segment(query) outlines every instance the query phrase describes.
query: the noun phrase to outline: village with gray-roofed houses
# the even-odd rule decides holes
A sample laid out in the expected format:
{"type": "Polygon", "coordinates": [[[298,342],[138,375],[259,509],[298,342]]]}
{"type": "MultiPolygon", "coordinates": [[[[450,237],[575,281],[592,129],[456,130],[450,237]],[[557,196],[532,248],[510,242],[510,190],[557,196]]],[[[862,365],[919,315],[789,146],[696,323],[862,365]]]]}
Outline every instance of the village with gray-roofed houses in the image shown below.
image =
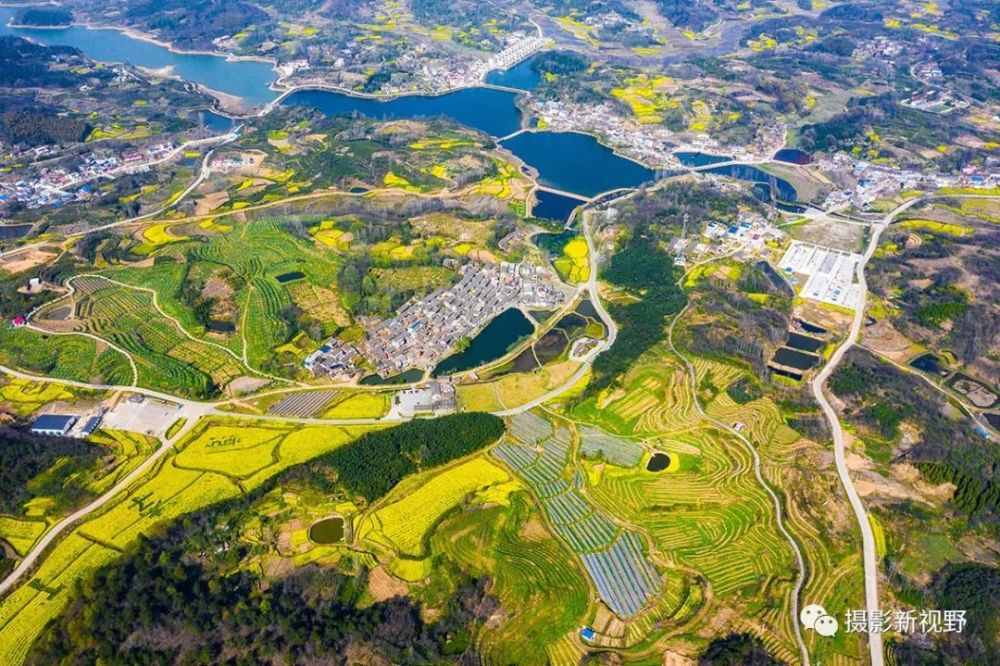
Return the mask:
{"type": "Polygon", "coordinates": [[[431,369],[455,351],[460,340],[470,338],[499,314],[510,308],[553,309],[565,303],[567,295],[553,274],[542,267],[529,264],[504,262],[499,264],[468,263],[460,269],[461,279],[450,288],[436,290],[427,296],[407,302],[393,318],[381,322],[367,332],[360,342],[352,344],[332,338],[305,360],[305,366],[317,375],[328,375],[335,378],[350,378],[359,374],[358,357],[362,357],[373,365],[379,376],[388,377],[411,368],[431,369]]]}

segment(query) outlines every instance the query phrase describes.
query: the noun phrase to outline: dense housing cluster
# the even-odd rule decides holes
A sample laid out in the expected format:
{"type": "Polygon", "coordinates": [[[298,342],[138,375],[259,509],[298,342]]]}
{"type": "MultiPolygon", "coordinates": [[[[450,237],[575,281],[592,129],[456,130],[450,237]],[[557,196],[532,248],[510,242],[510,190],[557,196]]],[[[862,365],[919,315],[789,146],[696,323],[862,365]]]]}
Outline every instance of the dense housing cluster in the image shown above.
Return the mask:
{"type": "Polygon", "coordinates": [[[373,364],[379,375],[388,377],[411,368],[431,368],[454,351],[460,340],[467,339],[506,309],[513,307],[549,309],[559,306],[564,300],[564,294],[550,282],[545,271],[537,266],[505,262],[497,265],[470,263],[462,268],[460,282],[447,289],[439,289],[422,299],[413,300],[402,307],[396,316],[381,323],[369,330],[357,346],[333,338],[305,360],[305,366],[317,374],[328,374],[332,376],[350,376],[356,373],[355,359],[360,355],[373,364]]]}

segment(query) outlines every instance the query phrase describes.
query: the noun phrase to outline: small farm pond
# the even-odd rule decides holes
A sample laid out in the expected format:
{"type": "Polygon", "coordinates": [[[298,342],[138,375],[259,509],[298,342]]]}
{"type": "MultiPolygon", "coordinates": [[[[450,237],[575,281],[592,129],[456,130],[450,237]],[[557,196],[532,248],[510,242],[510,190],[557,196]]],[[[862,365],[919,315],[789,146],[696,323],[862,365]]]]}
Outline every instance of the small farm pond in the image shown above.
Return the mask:
{"type": "Polygon", "coordinates": [[[801,370],[807,370],[818,365],[820,361],[819,357],[812,354],[804,353],[787,347],[783,347],[778,350],[774,356],[773,361],[778,364],[801,370]]]}
{"type": "Polygon", "coordinates": [[[645,469],[651,472],[660,472],[666,470],[669,466],[671,462],[671,458],[668,454],[661,452],[655,452],[650,458],[645,469]]]}
{"type": "Polygon", "coordinates": [[[319,521],[312,526],[309,531],[309,538],[314,542],[320,544],[333,544],[343,541],[345,533],[345,525],[343,517],[335,516],[319,521]]]}
{"type": "Polygon", "coordinates": [[[943,373],[943,369],[939,359],[934,354],[928,353],[917,358],[910,363],[910,365],[929,374],[935,375],[939,375],[943,373]]]}
{"type": "Polygon", "coordinates": [[[305,277],[304,273],[300,271],[293,271],[295,272],[290,272],[280,275],[276,278],[278,282],[283,284],[289,282],[301,279],[305,277]]]}
{"type": "Polygon", "coordinates": [[[825,341],[813,337],[800,334],[794,332],[789,334],[789,338],[786,344],[789,347],[794,349],[812,353],[816,353],[826,345],[825,341]]]}

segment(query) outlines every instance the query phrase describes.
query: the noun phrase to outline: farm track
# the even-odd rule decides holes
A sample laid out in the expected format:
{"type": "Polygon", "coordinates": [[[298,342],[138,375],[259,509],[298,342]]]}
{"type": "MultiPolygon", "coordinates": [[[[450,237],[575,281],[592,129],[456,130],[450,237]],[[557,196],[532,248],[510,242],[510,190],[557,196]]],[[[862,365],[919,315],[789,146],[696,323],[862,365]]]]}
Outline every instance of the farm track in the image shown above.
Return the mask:
{"type": "MultiPolygon", "coordinates": [[[[787,541],[796,559],[798,571],[791,597],[791,622],[803,665],[809,666],[810,662],[808,650],[803,637],[798,619],[801,592],[805,584],[807,572],[803,555],[797,541],[785,525],[781,500],[768,482],[763,478],[761,458],[753,444],[741,433],[728,424],[709,415],[704,408],[698,396],[697,374],[694,365],[677,348],[674,341],[674,331],[677,323],[688,309],[688,304],[674,316],[669,325],[667,335],[667,342],[672,352],[684,364],[691,389],[693,404],[697,413],[708,422],[739,440],[752,457],[754,475],[758,484],[770,497],[773,503],[777,528],[787,541]]],[[[690,271],[709,261],[705,261],[694,265],[680,278],[681,285],[690,271]]]]}

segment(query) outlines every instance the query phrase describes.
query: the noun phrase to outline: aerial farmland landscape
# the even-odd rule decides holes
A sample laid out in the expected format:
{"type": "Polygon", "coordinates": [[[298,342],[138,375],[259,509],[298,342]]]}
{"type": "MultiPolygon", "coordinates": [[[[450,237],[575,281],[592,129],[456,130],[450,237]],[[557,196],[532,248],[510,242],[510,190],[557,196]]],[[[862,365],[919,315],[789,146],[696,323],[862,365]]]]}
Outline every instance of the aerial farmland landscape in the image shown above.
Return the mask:
{"type": "Polygon", "coordinates": [[[0,664],[362,664],[764,666],[990,666],[1000,661],[1000,4],[989,0],[452,0],[64,0],[0,5],[0,664]]]}

